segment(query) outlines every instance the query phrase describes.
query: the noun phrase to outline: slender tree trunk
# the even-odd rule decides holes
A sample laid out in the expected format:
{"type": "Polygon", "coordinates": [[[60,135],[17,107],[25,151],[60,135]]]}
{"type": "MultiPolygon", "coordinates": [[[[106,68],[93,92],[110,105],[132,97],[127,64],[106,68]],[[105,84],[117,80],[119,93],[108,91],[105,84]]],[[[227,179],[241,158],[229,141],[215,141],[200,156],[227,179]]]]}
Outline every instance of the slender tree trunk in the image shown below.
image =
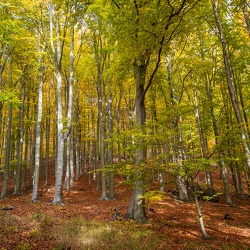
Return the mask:
{"type": "MultiPolygon", "coordinates": [[[[198,107],[197,94],[196,90],[194,90],[194,97],[195,111],[195,115],[198,131],[200,139],[201,150],[202,156],[204,159],[208,159],[207,154],[207,140],[205,137],[204,132],[202,128],[200,116],[200,112],[198,107]]],[[[205,178],[207,185],[208,188],[211,188],[212,186],[213,181],[212,180],[212,176],[211,171],[205,170],[205,178]]]]}
{"type": "Polygon", "coordinates": [[[67,168],[65,181],[66,183],[66,189],[70,192],[70,188],[73,184],[74,175],[73,150],[73,134],[72,115],[73,109],[72,105],[73,95],[73,91],[74,71],[74,28],[72,25],[70,33],[70,63],[69,70],[68,91],[68,101],[67,122],[67,128],[69,132],[69,134],[67,140],[67,155],[66,153],[67,159],[67,168]]]}
{"type": "Polygon", "coordinates": [[[206,91],[209,102],[210,111],[212,119],[213,127],[215,138],[215,142],[219,147],[218,151],[219,155],[219,165],[221,169],[223,179],[224,187],[224,192],[227,204],[232,205],[233,203],[230,195],[229,186],[229,179],[228,170],[225,163],[224,159],[224,155],[223,151],[220,147],[219,136],[220,135],[216,120],[214,109],[212,94],[212,91],[210,87],[209,86],[209,80],[207,75],[206,77],[206,91]]]}
{"type": "Polygon", "coordinates": [[[245,200],[244,188],[243,187],[241,176],[241,171],[240,171],[238,162],[236,162],[236,170],[238,182],[240,193],[242,199],[245,200]]]}
{"type": "MultiPolygon", "coordinates": [[[[50,149],[50,109],[49,106],[47,110],[46,125],[46,148],[45,155],[46,153],[45,160],[45,185],[48,185],[49,175],[49,165],[50,149]]],[[[48,106],[50,102],[50,94],[49,92],[48,101],[48,106]]]]}
{"type": "Polygon", "coordinates": [[[246,25],[249,37],[250,37],[250,20],[248,12],[249,10],[248,11],[246,10],[250,8],[249,5],[246,0],[242,1],[244,2],[242,6],[242,9],[246,25]]]}
{"type": "Polygon", "coordinates": [[[51,204],[63,205],[62,196],[63,177],[64,159],[64,142],[65,138],[63,130],[63,114],[62,107],[63,109],[62,100],[62,43],[59,24],[59,18],[55,12],[53,5],[49,5],[50,19],[50,31],[51,47],[54,57],[55,72],[57,87],[57,116],[56,120],[57,124],[56,158],[56,162],[55,171],[56,171],[55,178],[55,190],[53,199],[51,204]],[[56,47],[54,44],[55,37],[54,36],[54,25],[55,27],[55,31],[57,39],[56,42],[56,47]]]}
{"type": "MultiPolygon", "coordinates": [[[[2,91],[3,87],[3,74],[6,64],[8,58],[7,53],[7,45],[5,44],[2,45],[2,50],[0,52],[0,63],[1,61],[0,66],[0,91],[2,91]]],[[[2,130],[2,112],[4,104],[4,102],[0,102],[0,133],[2,130]]],[[[2,149],[4,147],[1,147],[1,151],[2,149]]],[[[1,163],[1,158],[0,160],[0,165],[1,163]]]]}
{"type": "MultiPolygon", "coordinates": [[[[111,169],[109,172],[109,199],[113,200],[114,198],[114,180],[113,161],[113,143],[111,139],[111,145],[109,145],[108,150],[108,163],[111,167],[111,169]]],[[[112,136],[113,130],[113,120],[112,107],[113,99],[110,86],[110,82],[109,84],[109,93],[107,109],[108,109],[108,114],[109,138],[113,137],[112,136]]]]}
{"type": "Polygon", "coordinates": [[[16,173],[15,182],[14,195],[22,194],[21,193],[21,175],[22,165],[23,147],[23,140],[24,130],[23,126],[24,114],[24,108],[25,90],[25,82],[23,78],[22,80],[22,84],[21,89],[22,87],[21,100],[21,107],[19,113],[19,133],[18,152],[18,161],[16,173]]]}
{"type": "Polygon", "coordinates": [[[79,90],[77,84],[76,85],[76,96],[75,100],[76,105],[75,120],[76,125],[75,126],[76,142],[75,149],[76,147],[75,153],[76,171],[76,180],[78,180],[81,175],[81,158],[80,153],[81,155],[80,142],[80,124],[79,117],[80,119],[79,101],[79,90]]]}
{"type": "Polygon", "coordinates": [[[99,143],[100,160],[101,172],[101,177],[102,191],[100,199],[103,200],[108,200],[107,193],[106,173],[105,170],[105,155],[104,142],[105,134],[104,136],[103,107],[103,100],[102,79],[102,71],[101,67],[102,59],[102,38],[97,35],[94,32],[94,38],[95,56],[97,68],[97,84],[98,104],[97,103],[98,111],[98,135],[99,135],[97,140],[99,143]]]}
{"type": "MultiPolygon", "coordinates": [[[[200,226],[201,228],[202,234],[204,239],[210,239],[210,237],[207,233],[205,227],[202,214],[201,212],[201,208],[200,208],[197,196],[196,190],[194,190],[194,199],[197,212],[200,226]]],[[[195,186],[193,180],[192,181],[192,186],[195,186]]]]}
{"type": "Polygon", "coordinates": [[[35,138],[35,167],[33,177],[33,190],[31,200],[33,202],[38,200],[39,177],[40,173],[40,168],[41,160],[40,162],[41,154],[41,128],[43,109],[43,67],[42,62],[43,64],[43,59],[41,47],[40,42],[40,34],[38,31],[38,53],[40,53],[39,58],[39,66],[40,64],[39,71],[39,81],[38,94],[37,115],[36,133],[35,138]]]}
{"type": "Polygon", "coordinates": [[[107,192],[106,185],[107,187],[106,180],[105,166],[104,153],[104,132],[103,125],[104,127],[103,120],[103,116],[102,97],[101,78],[101,69],[99,64],[98,67],[98,77],[97,81],[98,97],[98,121],[99,127],[98,125],[99,131],[99,140],[100,156],[100,160],[102,172],[101,171],[102,189],[101,200],[107,200],[107,192]]]}
{"type": "Polygon", "coordinates": [[[216,0],[212,0],[213,10],[220,36],[220,40],[223,51],[224,63],[226,77],[229,91],[231,99],[232,104],[235,114],[241,133],[241,137],[244,150],[247,162],[248,170],[249,173],[250,171],[250,151],[248,143],[249,140],[248,135],[245,128],[244,123],[240,109],[235,87],[233,80],[232,75],[230,64],[227,47],[226,42],[224,37],[224,33],[223,29],[219,15],[217,8],[216,0]]]}

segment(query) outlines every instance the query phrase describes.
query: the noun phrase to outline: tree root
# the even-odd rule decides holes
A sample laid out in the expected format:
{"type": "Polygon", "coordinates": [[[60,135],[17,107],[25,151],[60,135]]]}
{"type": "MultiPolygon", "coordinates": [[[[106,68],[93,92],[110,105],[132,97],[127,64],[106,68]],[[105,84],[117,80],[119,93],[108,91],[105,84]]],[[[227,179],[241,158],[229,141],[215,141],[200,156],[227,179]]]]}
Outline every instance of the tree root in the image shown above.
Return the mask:
{"type": "Polygon", "coordinates": [[[106,201],[110,201],[111,199],[109,197],[105,196],[101,196],[99,199],[99,200],[106,201]]]}
{"type": "Polygon", "coordinates": [[[66,205],[65,202],[61,201],[56,201],[55,203],[52,199],[51,203],[52,205],[65,206],[66,205]]]}

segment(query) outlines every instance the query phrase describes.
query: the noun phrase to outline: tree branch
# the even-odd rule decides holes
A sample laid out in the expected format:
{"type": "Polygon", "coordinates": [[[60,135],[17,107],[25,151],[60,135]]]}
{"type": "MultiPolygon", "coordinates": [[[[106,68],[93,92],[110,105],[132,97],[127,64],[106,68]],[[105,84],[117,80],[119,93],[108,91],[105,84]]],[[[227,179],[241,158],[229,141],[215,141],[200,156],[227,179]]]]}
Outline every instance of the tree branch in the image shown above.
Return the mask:
{"type": "Polygon", "coordinates": [[[112,1],[118,9],[121,9],[119,5],[113,0],[112,1]]]}

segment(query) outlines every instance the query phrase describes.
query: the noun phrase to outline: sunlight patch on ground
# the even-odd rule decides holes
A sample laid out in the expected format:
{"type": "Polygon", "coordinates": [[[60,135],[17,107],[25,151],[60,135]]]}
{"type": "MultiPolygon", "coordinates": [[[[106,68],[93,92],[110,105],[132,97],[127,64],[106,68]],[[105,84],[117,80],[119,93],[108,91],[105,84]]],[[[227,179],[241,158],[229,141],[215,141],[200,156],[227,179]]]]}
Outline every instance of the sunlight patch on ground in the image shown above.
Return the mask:
{"type": "Polygon", "coordinates": [[[243,237],[248,238],[249,242],[250,245],[250,229],[248,228],[242,228],[234,226],[224,223],[220,223],[219,226],[219,230],[224,233],[229,234],[233,234],[243,237]]]}

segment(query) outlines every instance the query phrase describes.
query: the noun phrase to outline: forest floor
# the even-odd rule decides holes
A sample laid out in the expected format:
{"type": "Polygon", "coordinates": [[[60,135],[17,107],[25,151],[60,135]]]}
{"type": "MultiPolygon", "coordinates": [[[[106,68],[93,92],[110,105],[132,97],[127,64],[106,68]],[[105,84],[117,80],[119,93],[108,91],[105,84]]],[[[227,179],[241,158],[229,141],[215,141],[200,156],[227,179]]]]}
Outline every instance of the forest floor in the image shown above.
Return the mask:
{"type": "MultiPolygon", "coordinates": [[[[105,201],[100,201],[101,192],[96,190],[96,182],[88,183],[88,178],[85,174],[75,183],[70,192],[63,191],[63,198],[66,204],[65,206],[51,205],[50,201],[53,197],[53,188],[54,180],[50,178],[49,185],[43,186],[44,180],[41,180],[39,201],[32,203],[30,201],[32,190],[28,189],[23,190],[23,195],[13,196],[11,190],[6,199],[0,200],[0,208],[14,207],[10,210],[0,210],[0,249],[23,249],[69,249],[73,250],[92,249],[175,249],[250,249],[250,198],[243,200],[236,196],[232,195],[235,206],[226,205],[223,195],[220,196],[220,201],[216,203],[205,201],[200,202],[204,221],[207,232],[211,238],[207,240],[203,239],[194,202],[185,203],[177,200],[169,191],[161,199],[147,203],[147,211],[148,221],[144,226],[131,221],[125,220],[117,215],[117,220],[111,220],[114,213],[123,215],[127,211],[132,193],[129,185],[124,183],[118,178],[116,179],[115,200],[105,201]],[[231,220],[224,219],[225,214],[230,214],[231,220]]],[[[170,188],[167,183],[166,191],[170,188]]]]}

